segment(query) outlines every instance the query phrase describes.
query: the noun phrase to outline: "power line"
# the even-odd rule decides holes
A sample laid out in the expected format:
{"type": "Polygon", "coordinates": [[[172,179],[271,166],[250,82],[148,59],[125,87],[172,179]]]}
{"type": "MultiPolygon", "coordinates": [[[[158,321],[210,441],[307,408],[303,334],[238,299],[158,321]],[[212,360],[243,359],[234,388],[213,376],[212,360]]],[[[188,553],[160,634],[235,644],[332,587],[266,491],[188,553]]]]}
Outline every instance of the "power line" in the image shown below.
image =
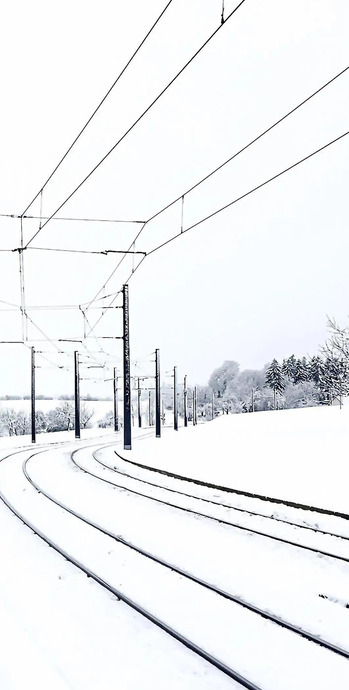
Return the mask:
{"type": "Polygon", "coordinates": [[[347,66],[306,98],[258,135],[239,150],[232,155],[221,164],[172,201],[155,213],[147,220],[145,224],[149,223],[182,199],[215,174],[250,147],[285,120],[322,91],[349,70],[349,66],[347,66]]]}
{"type": "MultiPolygon", "coordinates": [[[[343,75],[349,70],[349,66],[347,66],[324,84],[304,99],[271,125],[232,155],[221,164],[193,185],[183,193],[151,216],[144,224],[135,237],[129,248],[129,250],[140,236],[147,224],[167,210],[182,199],[182,211],[184,199],[188,194],[198,187],[246,150],[285,120],[336,80],[343,75]]],[[[122,262],[120,261],[107,279],[103,285],[104,286],[110,281],[122,262]]],[[[103,288],[101,288],[89,303],[87,309],[96,300],[103,288]]],[[[181,223],[181,235],[183,231],[183,217],[181,223]]]]}
{"type": "Polygon", "coordinates": [[[38,234],[75,194],[104,162],[117,147],[136,126],[180,76],[185,70],[195,59],[214,37],[237,11],[242,6],[246,0],[241,0],[239,4],[234,8],[226,18],[224,24],[220,24],[208,38],[177,73],[165,87],[161,91],[158,95],[125,132],[103,157],[59,206],[48,218],[26,244],[27,248],[38,234]]]}
{"type": "Polygon", "coordinates": [[[92,120],[107,98],[140,50],[172,2],[172,0],[169,0],[164,8],[154,23],[123,68],[105,95],[95,109],[71,144],[54,169],[44,183],[37,194],[34,197],[23,212],[22,216],[27,212],[30,207],[42,192],[46,186],[77,142],[92,120]]]}
{"type": "Polygon", "coordinates": [[[188,232],[201,224],[212,218],[233,205],[260,189],[296,167],[329,147],[342,139],[349,134],[349,130],[337,137],[318,149],[278,173],[225,205],[183,230],[183,232],[178,233],[168,240],[158,245],[147,253],[147,257],[154,253],[185,233],[188,232]]]}
{"type": "MultiPolygon", "coordinates": [[[[99,218],[73,217],[66,217],[56,216],[51,220],[58,221],[81,222],[90,222],[122,224],[142,224],[146,221],[142,220],[118,219],[99,218]]],[[[22,215],[0,213],[0,217],[19,220],[18,219],[48,220],[49,216],[22,215]]]]}
{"type": "MultiPolygon", "coordinates": [[[[27,247],[27,250],[30,251],[36,250],[37,251],[73,253],[83,254],[102,255],[106,256],[110,254],[140,254],[144,255],[147,253],[143,251],[118,250],[114,249],[98,250],[67,249],[63,248],[36,247],[27,247]]],[[[15,248],[12,252],[17,251],[23,251],[15,248]]],[[[7,249],[2,251],[8,251],[7,249]]]]}
{"type": "MultiPolygon", "coordinates": [[[[202,219],[151,250],[141,259],[139,263],[126,280],[125,283],[129,283],[135,273],[140,267],[144,260],[154,253],[179,237],[215,216],[224,210],[235,204],[283,175],[327,148],[342,139],[349,134],[349,129],[348,131],[334,139],[318,149],[278,173],[227,204],[202,219]]],[[[116,293],[109,305],[110,307],[122,290],[116,293]]],[[[92,328],[95,328],[104,316],[104,314],[102,314],[92,328]]]]}

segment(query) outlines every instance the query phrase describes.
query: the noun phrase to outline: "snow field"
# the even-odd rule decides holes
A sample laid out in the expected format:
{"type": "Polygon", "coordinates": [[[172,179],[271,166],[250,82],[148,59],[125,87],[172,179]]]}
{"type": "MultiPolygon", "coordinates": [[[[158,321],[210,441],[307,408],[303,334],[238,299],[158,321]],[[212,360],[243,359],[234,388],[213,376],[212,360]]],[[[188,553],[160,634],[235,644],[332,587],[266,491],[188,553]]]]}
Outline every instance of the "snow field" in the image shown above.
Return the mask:
{"type": "MultiPolygon", "coordinates": [[[[161,576],[156,575],[156,581],[160,578],[161,584],[155,587],[156,599],[150,598],[150,603],[152,611],[161,617],[164,605],[166,605],[166,613],[165,620],[169,623],[169,614],[171,617],[171,623],[179,630],[185,619],[185,626],[184,633],[221,658],[228,664],[231,657],[231,649],[234,649],[235,669],[236,667],[236,659],[239,664],[238,669],[240,673],[251,676],[251,657],[255,658],[253,664],[258,670],[258,682],[260,682],[263,667],[266,675],[263,677],[266,687],[279,687],[280,677],[275,677],[274,672],[267,659],[267,666],[264,652],[260,652],[260,640],[264,638],[267,631],[268,637],[273,639],[270,643],[272,648],[277,652],[279,658],[278,667],[283,668],[289,664],[287,660],[289,656],[294,654],[293,669],[287,681],[283,687],[288,688],[295,687],[307,687],[303,683],[304,678],[299,677],[303,672],[303,663],[297,665],[296,659],[304,658],[305,653],[307,658],[312,657],[312,654],[318,655],[319,651],[323,654],[325,650],[312,651],[316,646],[297,638],[294,641],[295,636],[291,633],[279,629],[275,626],[254,615],[243,610],[235,605],[225,601],[213,594],[208,592],[200,593],[199,602],[197,591],[198,586],[191,583],[185,582],[184,593],[183,592],[183,582],[181,582],[182,595],[184,608],[179,606],[178,589],[178,584],[173,583],[174,578],[169,576],[168,570],[165,575],[162,570],[161,576]],[[171,597],[175,586],[176,592],[176,600],[175,604],[171,606],[171,597]],[[213,630],[210,624],[210,619],[215,620],[216,624],[221,620],[221,625],[217,625],[213,630]],[[214,645],[216,644],[220,653],[215,652],[214,645]],[[290,642],[285,643],[285,637],[290,638],[290,642]],[[220,634],[219,630],[224,630],[224,637],[220,634]],[[161,599],[157,599],[160,591],[162,595],[161,599]],[[190,622],[190,635],[188,632],[188,625],[190,622]],[[193,606],[195,602],[197,608],[193,610],[193,606]],[[232,620],[234,621],[234,626],[230,625],[232,620]],[[214,604],[210,603],[213,597],[214,604]],[[251,619],[249,623],[247,621],[249,617],[251,619]],[[222,653],[228,657],[222,656],[222,653]]],[[[149,601],[149,593],[154,597],[154,584],[152,584],[149,592],[149,584],[154,578],[154,574],[149,574],[149,570],[154,571],[154,564],[149,561],[127,551],[126,556],[120,557],[120,549],[113,550],[113,555],[119,550],[119,558],[121,557],[121,570],[122,574],[126,570],[126,574],[117,581],[113,580],[113,585],[122,587],[123,591],[126,585],[126,594],[138,600],[140,598],[143,604],[145,600],[149,601]],[[131,562],[136,558],[136,563],[131,562]]],[[[192,536],[190,540],[191,545],[199,543],[205,548],[201,548],[201,559],[207,560],[207,554],[210,553],[210,562],[213,567],[213,571],[217,569],[217,563],[221,565],[224,554],[228,553],[229,548],[228,543],[232,544],[228,534],[226,534],[226,543],[221,544],[221,549],[216,549],[216,553],[212,550],[212,546],[217,545],[217,538],[220,530],[227,532],[222,526],[212,530],[214,535],[212,539],[207,541],[207,525],[201,525],[201,540],[197,538],[200,534],[200,530],[198,535],[197,530],[192,536]]],[[[42,484],[46,484],[46,480],[51,476],[52,489],[56,488],[55,495],[57,495],[57,486],[63,487],[71,486],[70,481],[68,484],[68,473],[65,478],[63,476],[57,476],[56,465],[51,462],[47,462],[46,453],[31,462],[31,475],[40,474],[42,484]],[[44,468],[46,468],[45,482],[43,482],[43,478],[44,468]]],[[[132,518],[132,515],[136,516],[138,533],[140,527],[139,516],[141,519],[144,533],[145,531],[145,523],[149,518],[149,511],[153,511],[154,514],[153,521],[159,524],[159,506],[158,504],[154,511],[154,506],[145,505],[141,506],[140,500],[144,504],[151,503],[145,499],[138,498],[132,501],[134,505],[129,507],[127,519],[127,525],[132,518]]],[[[317,687],[328,687],[329,677],[327,673],[328,666],[333,674],[335,666],[336,674],[341,673],[340,668],[342,661],[343,673],[347,667],[346,661],[328,652],[325,653],[330,655],[330,662],[326,661],[325,667],[323,669],[324,657],[320,655],[311,666],[312,669],[321,669],[322,684],[318,684],[317,687]],[[337,663],[339,659],[339,667],[337,663]]],[[[112,488],[107,485],[102,484],[105,489],[102,503],[105,508],[107,501],[107,495],[115,495],[115,491],[117,492],[118,516],[124,515],[126,508],[126,504],[132,500],[132,495],[127,496],[127,492],[121,492],[112,488]],[[123,494],[127,501],[122,501],[123,494]],[[120,507],[120,502],[123,503],[120,507]]],[[[91,490],[95,485],[95,481],[85,475],[81,475],[78,471],[74,471],[73,475],[76,480],[76,486],[73,490],[74,497],[81,496],[83,492],[82,489],[81,480],[90,482],[91,490]]],[[[166,513],[161,516],[161,525],[166,519],[166,542],[171,544],[172,559],[173,562],[173,532],[168,532],[168,516],[166,513]]],[[[185,514],[181,520],[183,523],[183,531],[185,531],[187,546],[192,527],[188,522],[188,518],[185,514]]],[[[255,564],[251,563],[251,559],[258,561],[258,553],[256,554],[255,544],[252,547],[254,554],[250,553],[248,567],[254,570],[255,564]]],[[[178,523],[178,515],[171,516],[174,517],[173,526],[174,533],[181,534],[180,526],[178,523]]],[[[250,540],[245,537],[240,536],[241,547],[245,547],[244,560],[246,565],[246,557],[248,554],[248,547],[243,543],[250,540]]],[[[84,514],[91,515],[91,511],[87,505],[90,501],[90,497],[87,497],[84,514]]],[[[158,534],[159,546],[162,549],[165,534],[158,534]]],[[[202,569],[203,563],[199,561],[195,568],[202,577],[202,569]]],[[[242,554],[236,551],[236,545],[233,541],[234,552],[230,555],[241,558],[242,554]]],[[[96,552],[97,547],[93,546],[94,552],[99,554],[98,563],[102,563],[102,552],[96,552]]],[[[261,585],[260,585],[256,603],[261,605],[261,585]]],[[[77,545],[73,544],[74,554],[81,558],[81,554],[77,549],[77,545]]],[[[55,452],[50,454],[52,459],[60,459],[60,454],[55,452]]],[[[159,530],[154,524],[150,526],[152,532],[159,533],[159,530]]],[[[78,452],[78,455],[84,454],[89,458],[90,450],[78,452]]],[[[234,569],[234,563],[231,561],[229,571],[230,577],[234,569]]],[[[168,512],[176,513],[175,509],[170,509],[164,506],[160,506],[168,512]]],[[[86,537],[81,540],[88,543],[91,548],[91,538],[86,537]]],[[[106,577],[107,565],[103,563],[103,577],[106,577]]],[[[67,456],[65,459],[61,458],[61,466],[66,467],[67,456]]],[[[202,520],[193,519],[192,521],[197,528],[197,523],[202,523],[202,520]]],[[[224,584],[226,589],[230,589],[227,579],[224,584]]],[[[330,603],[319,599],[321,605],[330,603]]],[[[197,560],[198,554],[196,549],[194,560],[197,560]]],[[[184,562],[188,570],[192,569],[187,566],[187,558],[184,562]]],[[[245,593],[243,588],[242,593],[243,597],[246,598],[245,593]]],[[[99,513],[104,512],[99,505],[99,513]]],[[[284,596],[286,592],[283,590],[280,594],[284,596]]],[[[310,676],[308,676],[307,681],[309,687],[310,676]]],[[[121,551],[125,551],[125,547],[121,547],[121,551]]],[[[72,469],[68,467],[69,475],[72,469]]],[[[116,502],[113,496],[112,504],[116,502]]],[[[275,554],[278,559],[281,554],[275,554]]],[[[300,608],[304,602],[299,602],[300,608]]],[[[114,508],[114,522],[116,516],[114,508]]],[[[121,533],[125,537],[124,529],[121,533]]],[[[76,508],[76,501],[74,501],[74,507],[76,508]]],[[[313,616],[316,611],[311,611],[313,616]]],[[[63,493],[67,493],[65,487],[63,493]]],[[[112,513],[112,505],[110,505],[110,509],[112,513]]],[[[316,675],[316,683],[319,680],[316,675]]],[[[313,676],[311,682],[315,682],[313,676]]],[[[160,568],[155,566],[155,570],[160,568]]],[[[327,639],[329,635],[324,635],[327,639]]],[[[212,579],[206,578],[212,582],[212,579]]],[[[97,518],[101,524],[101,520],[97,518]]],[[[160,555],[163,555],[163,550],[160,555]]]]}
{"type": "Polygon", "coordinates": [[[4,690],[82,690],[109,690],[114,687],[129,689],[143,687],[149,690],[156,688],[193,688],[209,690],[239,687],[135,612],[131,610],[77,570],[26,528],[0,503],[0,517],[3,529],[0,534],[1,553],[5,556],[0,573],[1,592],[6,594],[6,603],[0,605],[6,612],[1,628],[2,654],[0,664],[0,687],[4,690]]]}
{"type": "MultiPolygon", "coordinates": [[[[47,491],[111,531],[206,580],[319,635],[349,650],[347,591],[349,565],[171,508],[97,481],[73,467],[68,449],[59,448],[33,458],[27,466],[31,476],[47,491]]],[[[21,645],[27,632],[39,656],[33,652],[33,676],[40,679],[33,687],[70,688],[74,690],[119,687],[221,688],[238,686],[163,633],[118,602],[40,542],[3,508],[0,512],[8,539],[8,577],[1,591],[9,590],[7,619],[25,632],[18,635],[21,645]],[[27,578],[19,564],[24,556],[29,567],[33,603],[22,597],[13,584],[27,578]],[[42,556],[33,558],[38,551],[54,558],[55,576],[44,578],[44,595],[40,588],[48,567],[40,568],[42,556]],[[64,578],[57,577],[57,564],[64,565],[64,578]],[[125,663],[132,658],[132,670],[125,663]]],[[[119,588],[266,690],[324,688],[349,686],[349,666],[348,661],[260,618],[138,555],[107,537],[100,535],[36,493],[21,474],[21,463],[32,451],[0,463],[1,487],[19,509],[67,548],[119,588]]],[[[345,445],[348,437],[349,417],[345,410],[327,408],[224,417],[210,424],[164,434],[161,441],[151,438],[134,441],[134,451],[123,454],[140,462],[215,483],[305,502],[344,511],[345,445]],[[331,477],[318,470],[327,467],[331,458],[331,477]],[[280,468],[280,444],[283,472],[280,468]]],[[[257,501],[190,485],[119,462],[110,447],[98,452],[100,460],[153,481],[192,493],[255,508],[257,501]]],[[[77,452],[76,460],[101,477],[197,510],[198,500],[167,493],[116,474],[92,460],[91,448],[77,452]]],[[[22,690],[23,686],[8,662],[2,666],[1,687],[22,690]]],[[[343,522],[337,518],[315,515],[322,528],[342,529],[343,522]]],[[[231,510],[201,502],[200,512],[231,516],[231,510]]],[[[295,535],[297,528],[274,523],[272,529],[283,536],[295,535]]],[[[279,505],[273,512],[288,517],[300,512],[279,505]]],[[[266,518],[252,517],[254,527],[266,530],[266,518]]],[[[302,511],[300,520],[314,525],[314,514],[302,511]]],[[[241,524],[251,524],[251,518],[240,514],[241,524]]],[[[106,434],[96,446],[116,436],[106,434]]],[[[269,505],[258,501],[262,513],[269,505]]],[[[307,541],[320,538],[309,532],[307,541]]]]}
{"type": "Polygon", "coordinates": [[[347,484],[349,480],[349,406],[344,406],[341,410],[337,407],[322,407],[222,416],[209,423],[195,427],[190,426],[174,435],[165,435],[161,443],[147,439],[140,446],[135,438],[132,451],[127,452],[127,458],[131,460],[209,482],[250,492],[311,505],[349,514],[347,491],[347,484]]]}

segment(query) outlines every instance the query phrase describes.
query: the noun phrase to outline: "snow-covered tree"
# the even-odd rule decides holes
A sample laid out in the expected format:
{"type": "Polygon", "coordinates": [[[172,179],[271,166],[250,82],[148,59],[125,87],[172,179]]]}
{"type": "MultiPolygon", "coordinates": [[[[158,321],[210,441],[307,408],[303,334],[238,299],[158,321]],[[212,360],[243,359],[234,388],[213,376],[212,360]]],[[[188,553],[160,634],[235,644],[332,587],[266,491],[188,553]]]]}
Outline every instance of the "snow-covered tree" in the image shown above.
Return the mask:
{"type": "Polygon", "coordinates": [[[0,426],[2,431],[2,435],[16,436],[23,435],[29,432],[30,423],[28,415],[22,410],[17,411],[12,408],[3,408],[0,413],[0,426]]]}
{"type": "Polygon", "coordinates": [[[296,384],[310,380],[309,379],[309,370],[308,363],[305,357],[301,358],[303,359],[297,359],[296,361],[296,365],[293,380],[294,384],[296,384]]]}
{"type": "Polygon", "coordinates": [[[233,361],[225,361],[222,366],[216,369],[212,374],[210,378],[208,383],[209,387],[213,390],[215,395],[217,399],[223,398],[225,392],[229,383],[237,378],[239,371],[239,366],[237,362],[233,361]]]}
{"type": "Polygon", "coordinates": [[[284,389],[285,385],[284,378],[281,367],[277,360],[273,359],[272,363],[271,363],[266,372],[265,379],[265,387],[268,387],[272,389],[274,394],[274,411],[276,408],[276,395],[282,393],[284,389]]]}
{"type": "Polygon", "coordinates": [[[297,361],[294,355],[293,354],[287,358],[283,360],[282,367],[282,372],[283,376],[288,378],[290,381],[294,382],[296,373],[297,365],[297,361]]]}
{"type": "Polygon", "coordinates": [[[74,428],[75,420],[74,407],[71,402],[66,401],[61,404],[47,413],[47,432],[51,432],[67,430],[74,428]]]}

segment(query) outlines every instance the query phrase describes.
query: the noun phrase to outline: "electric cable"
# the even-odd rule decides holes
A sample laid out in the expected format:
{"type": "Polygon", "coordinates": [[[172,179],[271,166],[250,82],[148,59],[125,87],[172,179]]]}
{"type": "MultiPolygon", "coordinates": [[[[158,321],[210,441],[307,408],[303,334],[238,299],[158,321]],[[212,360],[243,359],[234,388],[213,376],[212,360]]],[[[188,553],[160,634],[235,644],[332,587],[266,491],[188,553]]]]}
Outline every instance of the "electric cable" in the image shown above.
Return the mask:
{"type": "MultiPolygon", "coordinates": [[[[246,150],[298,110],[349,70],[349,66],[347,66],[304,99],[271,125],[255,137],[244,146],[232,155],[221,164],[193,185],[183,193],[167,204],[151,216],[143,225],[129,246],[129,250],[137,239],[138,239],[146,226],[148,224],[179,201],[182,200],[181,235],[183,231],[183,208],[184,198],[191,192],[198,187],[246,150]]],[[[118,269],[122,262],[120,261],[104,283],[103,285],[107,285],[118,269]]],[[[89,309],[102,291],[102,287],[90,302],[86,304],[89,309]]]]}
{"type": "Polygon", "coordinates": [[[349,70],[349,66],[347,66],[316,90],[290,110],[280,118],[245,145],[208,174],[193,185],[179,196],[155,213],[145,222],[145,225],[149,223],[182,199],[211,177],[246,150],[285,120],[313,98],[342,76],[349,70]]]}
{"type": "Polygon", "coordinates": [[[341,140],[349,134],[349,130],[329,142],[281,171],[253,188],[247,192],[241,195],[195,223],[183,230],[183,232],[178,233],[168,240],[158,245],[147,253],[147,257],[148,257],[177,238],[217,215],[228,208],[280,177],[309,159],[341,140]]]}
{"type": "MultiPolygon", "coordinates": [[[[281,171],[230,202],[221,207],[212,213],[193,224],[164,242],[158,245],[147,253],[147,255],[142,258],[125,282],[129,283],[133,276],[145,259],[179,237],[217,215],[226,209],[237,203],[265,186],[298,166],[342,139],[349,134],[349,130],[329,142],[281,171]]],[[[105,315],[102,314],[94,325],[94,329],[105,315]]],[[[112,300],[109,306],[112,305],[118,294],[122,291],[120,290],[112,300]]]]}
{"type": "MultiPolygon", "coordinates": [[[[116,219],[99,218],[73,217],[66,217],[56,216],[51,219],[55,221],[74,222],[90,222],[122,224],[142,224],[146,221],[142,220],[116,219]]],[[[19,216],[21,215],[12,214],[0,213],[0,217],[8,218],[13,219],[32,219],[39,220],[40,218],[43,220],[48,220],[49,216],[43,216],[27,215],[19,216]]]]}
{"type": "Polygon", "coordinates": [[[54,175],[58,169],[75,145],[94,117],[108,97],[118,82],[140,50],[168,8],[171,4],[173,0],[169,0],[164,8],[145,36],[123,68],[105,95],[95,109],[71,144],[54,169],[41,187],[39,191],[25,209],[22,215],[23,216],[42,192],[54,175]]]}
{"type": "Polygon", "coordinates": [[[224,24],[220,24],[185,64],[167,84],[150,104],[116,142],[92,169],[48,218],[42,225],[41,229],[34,234],[26,244],[26,249],[39,233],[65,205],[104,162],[117,147],[127,136],[168,90],[179,77],[223,27],[228,21],[247,0],[241,0],[239,4],[235,7],[225,19],[224,24]]]}

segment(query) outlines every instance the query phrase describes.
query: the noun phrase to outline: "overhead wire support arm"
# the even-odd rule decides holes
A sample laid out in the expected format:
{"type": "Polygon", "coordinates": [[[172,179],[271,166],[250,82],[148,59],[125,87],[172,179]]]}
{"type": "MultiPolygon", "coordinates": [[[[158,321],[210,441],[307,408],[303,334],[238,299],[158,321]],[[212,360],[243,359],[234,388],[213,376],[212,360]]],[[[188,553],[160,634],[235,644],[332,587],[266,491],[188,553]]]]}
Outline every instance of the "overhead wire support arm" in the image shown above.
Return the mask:
{"type": "Polygon", "coordinates": [[[66,158],[90,123],[110,94],[118,82],[138,53],[172,2],[172,0],[169,0],[166,5],[149,30],[118,75],[109,89],[97,106],[69,147],[53,170],[48,177],[37,194],[32,199],[23,212],[22,217],[26,213],[42,192],[66,158]]]}
{"type": "MultiPolygon", "coordinates": [[[[41,231],[66,204],[105,161],[111,154],[136,126],[176,81],[186,69],[195,59],[222,28],[224,26],[220,24],[210,35],[199,48],[167,84],[133,123],[92,169],[48,218],[42,225],[41,231]]],[[[228,14],[223,25],[226,25],[228,21],[247,0],[241,0],[237,6],[228,14]]],[[[29,240],[25,246],[28,247],[40,231],[39,229],[29,240]]],[[[30,207],[28,206],[26,210],[30,207]]]]}
{"type": "MultiPolygon", "coordinates": [[[[187,195],[237,157],[282,122],[330,85],[349,70],[349,66],[347,66],[304,99],[275,122],[227,159],[221,164],[201,179],[179,196],[156,212],[152,215],[140,229],[137,234],[135,240],[139,238],[146,225],[175,204],[181,200],[182,205],[181,222],[181,235],[193,227],[184,229],[183,215],[184,205],[184,200],[187,195]]],[[[146,257],[165,244],[162,244],[155,248],[145,256],[141,260],[138,265],[132,272],[126,281],[128,283],[132,276],[138,269],[146,257]]],[[[108,282],[115,273],[122,261],[122,259],[108,278],[108,282]]],[[[100,293],[100,290],[92,301],[89,303],[89,307],[100,293]]],[[[100,321],[103,315],[101,315],[95,324],[94,328],[100,321]]],[[[114,302],[118,293],[117,292],[110,305],[114,302]]],[[[176,238],[178,235],[170,239],[169,242],[176,238]]],[[[128,248],[132,249],[133,241],[128,248]]]]}
{"type": "MultiPolygon", "coordinates": [[[[146,221],[142,220],[116,219],[97,218],[75,217],[67,217],[55,216],[52,220],[56,221],[73,222],[94,222],[103,223],[126,224],[142,224],[146,221]]],[[[50,216],[22,215],[0,213],[0,217],[16,219],[46,220],[48,220],[50,216]]]]}

